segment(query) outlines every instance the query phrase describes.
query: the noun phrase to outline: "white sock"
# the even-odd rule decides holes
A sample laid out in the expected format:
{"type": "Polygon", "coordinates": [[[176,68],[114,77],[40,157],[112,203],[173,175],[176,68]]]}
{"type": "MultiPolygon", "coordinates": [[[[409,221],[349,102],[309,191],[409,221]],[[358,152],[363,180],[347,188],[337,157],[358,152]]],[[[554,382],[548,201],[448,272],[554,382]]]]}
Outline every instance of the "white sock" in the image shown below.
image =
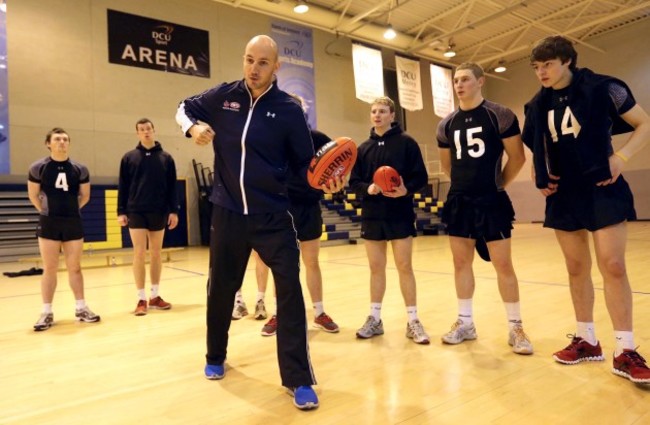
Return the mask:
{"type": "Polygon", "coordinates": [[[319,317],[320,315],[324,313],[323,301],[319,302],[315,302],[313,303],[314,313],[315,317],[319,317]]]}
{"type": "Polygon", "coordinates": [[[520,309],[520,302],[503,302],[506,310],[509,328],[510,331],[516,326],[522,324],[520,309]]]}
{"type": "Polygon", "coordinates": [[[53,312],[52,307],[52,303],[44,303],[43,306],[43,313],[49,314],[53,312]]]}
{"type": "Polygon", "coordinates": [[[265,292],[257,292],[256,302],[263,301],[264,301],[265,297],[265,292]]]}
{"type": "Polygon", "coordinates": [[[151,298],[155,298],[158,297],[159,293],[159,284],[152,284],[151,287],[151,298]]]}
{"type": "Polygon", "coordinates": [[[595,327],[593,322],[577,322],[577,332],[576,336],[583,338],[585,341],[594,346],[597,345],[598,341],[595,335],[595,327]]]}
{"type": "Polygon", "coordinates": [[[417,311],[417,306],[407,306],[406,309],[409,323],[413,321],[418,320],[417,311]]]}
{"type": "Polygon", "coordinates": [[[137,293],[138,295],[138,299],[141,300],[146,300],[145,290],[144,288],[142,289],[138,289],[137,293]]]}
{"type": "Polygon", "coordinates": [[[474,299],[471,298],[467,299],[458,299],[458,317],[465,325],[469,325],[473,324],[473,308],[472,303],[474,299]]]}
{"type": "Polygon", "coordinates": [[[371,303],[370,310],[370,314],[376,321],[380,321],[381,319],[381,313],[382,303],[371,303]]]}
{"type": "Polygon", "coordinates": [[[616,346],[614,355],[616,356],[620,355],[623,351],[625,349],[631,350],[635,350],[636,348],[634,341],[633,331],[614,331],[615,339],[616,346]]]}
{"type": "Polygon", "coordinates": [[[83,309],[87,306],[86,305],[85,299],[79,299],[81,300],[76,300],[76,309],[79,310],[83,309]]]}

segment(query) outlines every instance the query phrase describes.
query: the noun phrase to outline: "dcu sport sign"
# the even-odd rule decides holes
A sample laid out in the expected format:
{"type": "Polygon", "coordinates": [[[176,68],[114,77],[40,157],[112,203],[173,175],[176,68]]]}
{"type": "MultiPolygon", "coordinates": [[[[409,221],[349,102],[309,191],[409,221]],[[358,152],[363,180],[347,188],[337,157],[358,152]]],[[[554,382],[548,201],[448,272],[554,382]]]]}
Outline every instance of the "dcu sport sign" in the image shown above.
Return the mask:
{"type": "Polygon", "coordinates": [[[210,77],[209,47],[209,35],[208,31],[193,28],[112,10],[107,10],[108,26],[109,63],[138,67],[208,78],[210,77]]]}

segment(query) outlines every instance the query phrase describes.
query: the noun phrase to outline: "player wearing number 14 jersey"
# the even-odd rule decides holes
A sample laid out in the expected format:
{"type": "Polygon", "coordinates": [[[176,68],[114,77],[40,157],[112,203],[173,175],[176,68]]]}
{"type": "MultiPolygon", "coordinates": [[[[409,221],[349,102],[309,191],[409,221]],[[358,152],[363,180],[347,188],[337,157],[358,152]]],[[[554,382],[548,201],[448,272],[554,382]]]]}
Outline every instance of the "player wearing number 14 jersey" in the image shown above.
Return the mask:
{"type": "Polygon", "coordinates": [[[482,68],[475,63],[464,63],[456,68],[453,80],[454,88],[459,100],[459,108],[439,122],[437,137],[442,169],[451,179],[451,187],[443,212],[443,220],[447,225],[455,272],[455,284],[458,301],[458,317],[449,332],[442,336],[442,341],[447,344],[455,344],[478,338],[473,321],[472,301],[475,285],[472,265],[474,256],[474,248],[482,245],[488,252],[479,250],[486,259],[491,258],[496,272],[499,289],[506,311],[509,328],[508,343],[516,354],[532,354],[533,346],[523,330],[520,308],[518,282],[512,265],[510,241],[514,209],[504,188],[519,172],[525,160],[518,121],[513,112],[504,106],[485,100],[481,92],[485,79],[482,68]],[[503,166],[502,159],[504,150],[509,158],[503,166]]]}
{"type": "Polygon", "coordinates": [[[39,212],[39,224],[37,230],[38,242],[44,270],[41,282],[41,291],[43,303],[43,312],[34,326],[34,331],[43,331],[49,329],[54,323],[52,308],[52,302],[57,283],[57,274],[59,262],[59,252],[63,251],[69,278],[69,283],[76,300],[75,319],[82,322],[97,322],[101,319],[86,306],[84,295],[84,284],[80,264],[83,242],[83,231],[80,210],[90,199],[89,170],[83,165],[69,159],[70,137],[62,128],[53,128],[46,136],[45,144],[50,151],[50,156],[35,162],[30,166],[28,178],[28,193],[30,201],[39,212]]]}
{"type": "Polygon", "coordinates": [[[577,67],[577,53],[570,41],[562,36],[550,36],[538,42],[532,50],[531,64],[542,87],[525,108],[524,142],[532,150],[536,185],[546,197],[545,227],[553,228],[566,261],[571,295],[577,323],[576,332],[568,346],[554,354],[554,360],[564,364],[576,364],[584,361],[605,360],[594,327],[594,289],[591,277],[591,256],[589,244],[589,232],[593,238],[596,261],[603,280],[605,298],[615,335],[615,346],[612,372],[636,383],[650,384],[650,370],[642,356],[637,352],[633,336],[632,293],[625,265],[626,221],[635,218],[632,192],[621,174],[626,162],[650,140],[650,118],[635,101],[628,86],[620,80],[577,67]],[[615,153],[611,141],[612,134],[632,132],[626,142],[615,153]]]}

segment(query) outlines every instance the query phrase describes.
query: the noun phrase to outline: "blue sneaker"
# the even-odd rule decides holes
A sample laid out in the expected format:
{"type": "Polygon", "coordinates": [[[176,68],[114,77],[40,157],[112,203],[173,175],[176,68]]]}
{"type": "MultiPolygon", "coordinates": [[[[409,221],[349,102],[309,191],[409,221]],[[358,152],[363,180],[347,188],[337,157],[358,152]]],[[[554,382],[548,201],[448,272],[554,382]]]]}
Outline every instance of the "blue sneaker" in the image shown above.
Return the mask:
{"type": "Polygon", "coordinates": [[[289,393],[294,396],[294,404],[298,409],[305,410],[309,410],[317,408],[319,405],[318,398],[311,386],[301,386],[294,388],[288,388],[289,393]]]}
{"type": "Polygon", "coordinates": [[[224,364],[218,365],[214,365],[206,364],[204,371],[206,378],[210,380],[218,380],[223,379],[225,375],[225,371],[224,364]]]}

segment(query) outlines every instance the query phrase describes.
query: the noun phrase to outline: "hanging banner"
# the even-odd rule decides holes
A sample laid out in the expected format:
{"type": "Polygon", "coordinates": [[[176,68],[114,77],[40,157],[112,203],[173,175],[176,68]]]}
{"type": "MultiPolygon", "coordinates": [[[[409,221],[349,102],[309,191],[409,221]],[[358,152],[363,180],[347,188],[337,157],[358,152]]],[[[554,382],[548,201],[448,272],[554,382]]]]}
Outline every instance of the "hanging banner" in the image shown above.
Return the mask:
{"type": "Polygon", "coordinates": [[[407,110],[412,111],[423,110],[423,105],[420,72],[420,65],[419,61],[409,59],[395,54],[399,100],[401,107],[407,110]]]}
{"type": "Polygon", "coordinates": [[[208,31],[108,9],[107,13],[108,31],[108,51],[110,63],[151,69],[208,78],[210,77],[209,42],[209,35],[208,31]]]}
{"type": "Polygon", "coordinates": [[[452,70],[450,69],[431,64],[430,66],[431,82],[433,99],[434,113],[439,117],[444,118],[455,109],[452,79],[452,70]]]}
{"type": "Polygon", "coordinates": [[[7,61],[6,26],[6,12],[0,9],[0,174],[9,174],[10,170],[9,145],[9,131],[8,108],[8,84],[7,61]]]}
{"type": "Polygon", "coordinates": [[[313,38],[311,29],[279,21],[272,21],[271,26],[271,36],[277,43],[279,58],[281,65],[277,75],[278,87],[287,93],[296,94],[303,98],[306,104],[309,125],[312,129],[317,129],[317,122],[315,96],[314,62],[313,51],[313,38]]]}
{"type": "Polygon", "coordinates": [[[368,103],[372,103],[377,98],[384,96],[383,67],[381,50],[370,48],[356,43],[352,45],[355,87],[357,98],[368,103]]]}

